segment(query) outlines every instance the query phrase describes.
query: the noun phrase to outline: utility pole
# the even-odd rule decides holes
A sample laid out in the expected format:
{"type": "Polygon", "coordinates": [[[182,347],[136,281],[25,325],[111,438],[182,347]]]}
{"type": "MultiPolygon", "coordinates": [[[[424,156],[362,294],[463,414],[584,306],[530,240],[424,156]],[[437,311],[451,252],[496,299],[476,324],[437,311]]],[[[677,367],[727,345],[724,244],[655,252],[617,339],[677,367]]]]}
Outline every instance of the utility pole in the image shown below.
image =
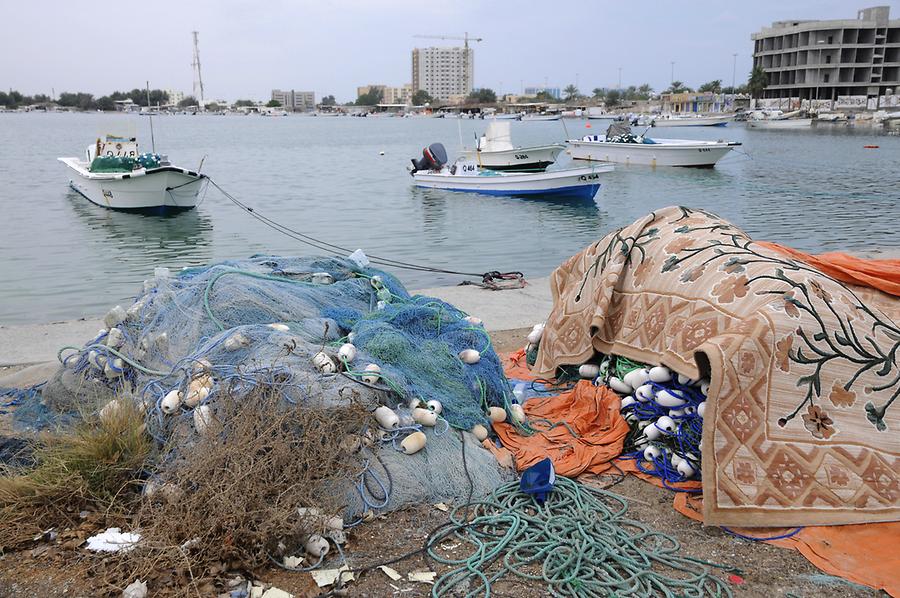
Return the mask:
{"type": "Polygon", "coordinates": [[[618,67],[618,80],[617,89],[621,89],[621,79],[622,67],[618,67]]]}
{"type": "Polygon", "coordinates": [[[192,65],[194,72],[193,92],[195,99],[197,99],[199,103],[199,108],[202,112],[204,105],[204,91],[202,79],[201,68],[199,53],[198,37],[199,33],[198,31],[192,31],[193,41],[193,60],[192,65]]]}
{"type": "Polygon", "coordinates": [[[674,81],[674,65],[675,63],[676,62],[672,61],[670,62],[671,66],[670,83],[670,87],[673,85],[674,81]]]}
{"type": "Polygon", "coordinates": [[[732,94],[736,93],[735,92],[736,78],[736,59],[737,53],[733,53],[733,68],[732,89],[732,94]]]}

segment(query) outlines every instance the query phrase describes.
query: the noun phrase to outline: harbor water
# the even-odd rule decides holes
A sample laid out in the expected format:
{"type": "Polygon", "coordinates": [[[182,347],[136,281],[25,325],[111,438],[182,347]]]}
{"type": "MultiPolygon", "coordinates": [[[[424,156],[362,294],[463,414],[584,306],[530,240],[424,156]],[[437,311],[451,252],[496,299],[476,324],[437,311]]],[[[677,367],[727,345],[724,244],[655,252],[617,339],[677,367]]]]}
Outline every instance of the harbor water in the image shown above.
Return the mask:
{"type": "MultiPolygon", "coordinates": [[[[414,188],[405,167],[430,143],[443,141],[452,157],[486,128],[486,121],[422,118],[204,116],[161,116],[153,119],[156,149],[181,167],[198,168],[250,207],[277,222],[333,244],[399,260],[465,272],[520,270],[528,277],[546,276],[562,261],[610,231],[662,206],[677,204],[707,209],[735,222],[756,239],[774,241],[812,252],[843,250],[874,255],[900,251],[900,139],[866,127],[820,126],[811,130],[770,131],[748,130],[738,122],[724,127],[656,128],[650,136],[698,139],[725,139],[744,143],[712,169],[624,167],[602,177],[603,186],[594,201],[570,202],[494,197],[414,188]]],[[[136,133],[143,151],[151,150],[150,122],[147,117],[101,114],[0,114],[0,193],[4,213],[0,246],[0,324],[44,322],[94,316],[134,295],[157,265],[174,269],[256,254],[313,255],[321,252],[278,233],[247,215],[210,186],[199,208],[167,218],[115,212],[93,205],[68,187],[68,170],[55,158],[80,155],[100,134],[136,133]]],[[[512,122],[512,141],[517,145],[542,144],[604,131],[605,121],[512,122]]],[[[461,277],[418,271],[395,271],[410,289],[456,283],[461,277]]],[[[563,153],[560,167],[572,163],[563,153]]]]}

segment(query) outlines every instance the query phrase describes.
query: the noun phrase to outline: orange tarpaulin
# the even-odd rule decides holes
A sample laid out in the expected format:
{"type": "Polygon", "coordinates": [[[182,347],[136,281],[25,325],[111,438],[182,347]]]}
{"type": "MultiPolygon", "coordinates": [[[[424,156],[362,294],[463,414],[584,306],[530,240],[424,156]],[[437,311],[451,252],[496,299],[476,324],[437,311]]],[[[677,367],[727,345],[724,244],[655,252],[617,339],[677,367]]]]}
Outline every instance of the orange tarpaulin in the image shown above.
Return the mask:
{"type": "Polygon", "coordinates": [[[608,469],[610,461],[620,455],[629,427],[620,413],[620,400],[612,390],[603,386],[595,386],[588,381],[581,381],[572,390],[550,397],[529,399],[523,406],[529,422],[537,432],[530,436],[520,434],[510,423],[494,423],[493,427],[503,444],[513,455],[517,469],[522,470],[547,457],[551,458],[557,474],[568,477],[575,477],[582,473],[599,473],[608,469]]]}
{"type": "Polygon", "coordinates": [[[810,265],[831,277],[842,282],[870,287],[891,295],[900,297],[900,259],[865,259],[838,252],[813,255],[771,242],[757,242],[762,246],[781,253],[810,265]]]}
{"type": "MultiPolygon", "coordinates": [[[[892,596],[900,597],[900,521],[857,525],[827,526],[807,526],[791,537],[767,542],[785,548],[797,550],[808,560],[823,572],[874,588],[883,590],[892,596]]],[[[680,493],[675,496],[674,506],[677,511],[694,520],[702,522],[702,496],[680,493]]],[[[732,529],[738,533],[756,538],[779,536],[791,532],[791,528],[743,529],[732,529]]]]}

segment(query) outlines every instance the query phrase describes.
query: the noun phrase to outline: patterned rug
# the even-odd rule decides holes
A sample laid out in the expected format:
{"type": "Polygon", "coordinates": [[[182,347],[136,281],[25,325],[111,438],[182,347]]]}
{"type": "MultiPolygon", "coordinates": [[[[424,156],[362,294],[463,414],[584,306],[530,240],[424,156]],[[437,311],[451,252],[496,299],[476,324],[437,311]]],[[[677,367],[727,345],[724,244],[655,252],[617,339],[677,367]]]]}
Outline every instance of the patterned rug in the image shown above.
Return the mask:
{"type": "Polygon", "coordinates": [[[563,263],[552,275],[553,309],[543,335],[535,372],[550,377],[559,365],[584,363],[595,351],[666,366],[691,377],[710,376],[711,382],[703,432],[703,513],[706,524],[752,526],[801,526],[900,520],[900,413],[892,405],[900,394],[900,300],[874,290],[848,286],[795,259],[753,242],[742,230],[708,212],[673,206],[653,213],[627,227],[613,232],[563,263]]]}

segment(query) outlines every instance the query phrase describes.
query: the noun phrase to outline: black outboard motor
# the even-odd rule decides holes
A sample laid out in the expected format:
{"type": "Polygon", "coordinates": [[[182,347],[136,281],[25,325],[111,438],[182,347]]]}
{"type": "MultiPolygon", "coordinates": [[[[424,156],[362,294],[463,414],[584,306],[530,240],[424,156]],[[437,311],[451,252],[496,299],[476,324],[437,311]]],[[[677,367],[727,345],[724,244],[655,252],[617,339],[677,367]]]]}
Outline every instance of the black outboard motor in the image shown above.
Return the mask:
{"type": "Polygon", "coordinates": [[[444,146],[440,143],[435,143],[423,149],[423,156],[420,160],[411,159],[413,166],[411,173],[413,174],[420,170],[438,170],[448,162],[447,154],[444,146]]]}

